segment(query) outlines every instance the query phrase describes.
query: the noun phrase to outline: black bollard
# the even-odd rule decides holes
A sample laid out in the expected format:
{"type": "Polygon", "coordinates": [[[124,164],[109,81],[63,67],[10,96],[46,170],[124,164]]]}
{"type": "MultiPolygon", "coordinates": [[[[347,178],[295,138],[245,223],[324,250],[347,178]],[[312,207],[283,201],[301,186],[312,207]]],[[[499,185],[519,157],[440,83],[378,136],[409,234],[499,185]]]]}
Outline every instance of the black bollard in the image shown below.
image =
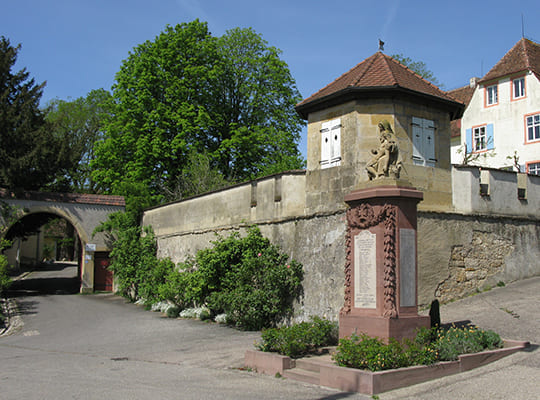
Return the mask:
{"type": "Polygon", "coordinates": [[[441,322],[440,316],[439,301],[437,300],[433,300],[435,301],[432,301],[429,313],[431,324],[431,328],[437,328],[440,326],[441,322]]]}

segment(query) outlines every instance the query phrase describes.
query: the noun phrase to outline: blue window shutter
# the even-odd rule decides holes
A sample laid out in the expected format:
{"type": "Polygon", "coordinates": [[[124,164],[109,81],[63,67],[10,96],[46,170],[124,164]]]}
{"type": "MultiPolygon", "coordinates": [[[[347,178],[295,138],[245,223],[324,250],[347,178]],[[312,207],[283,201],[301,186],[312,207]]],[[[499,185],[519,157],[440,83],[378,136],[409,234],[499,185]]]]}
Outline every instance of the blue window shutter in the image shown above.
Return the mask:
{"type": "Polygon", "coordinates": [[[486,127],[486,136],[487,146],[487,150],[493,150],[494,148],[494,129],[493,124],[488,124],[486,127]]]}
{"type": "Polygon", "coordinates": [[[472,128],[468,128],[470,129],[466,129],[466,147],[467,153],[471,153],[473,151],[472,138],[472,128]]]}

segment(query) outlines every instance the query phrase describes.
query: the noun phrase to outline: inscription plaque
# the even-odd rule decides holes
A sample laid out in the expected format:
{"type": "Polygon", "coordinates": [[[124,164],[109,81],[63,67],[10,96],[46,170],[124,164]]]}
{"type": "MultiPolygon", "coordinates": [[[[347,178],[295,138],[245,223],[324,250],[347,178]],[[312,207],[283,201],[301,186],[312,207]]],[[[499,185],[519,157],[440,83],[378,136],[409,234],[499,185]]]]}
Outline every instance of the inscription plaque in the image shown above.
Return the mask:
{"type": "Polygon", "coordinates": [[[354,308],[376,308],[376,291],[377,287],[376,276],[376,235],[364,230],[357,234],[354,238],[354,308]]]}
{"type": "Polygon", "coordinates": [[[412,229],[401,229],[399,235],[400,245],[400,305],[403,307],[412,306],[416,306],[416,232],[412,229]]]}

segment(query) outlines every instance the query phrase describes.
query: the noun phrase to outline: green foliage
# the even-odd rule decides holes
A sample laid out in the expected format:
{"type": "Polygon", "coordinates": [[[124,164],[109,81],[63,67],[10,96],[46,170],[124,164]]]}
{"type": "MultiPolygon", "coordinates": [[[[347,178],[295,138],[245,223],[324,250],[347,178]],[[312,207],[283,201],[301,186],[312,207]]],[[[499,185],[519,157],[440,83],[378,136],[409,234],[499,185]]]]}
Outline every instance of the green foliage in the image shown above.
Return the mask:
{"type": "Polygon", "coordinates": [[[436,362],[436,354],[428,347],[422,347],[413,342],[407,342],[408,346],[402,344],[394,339],[390,339],[387,345],[379,339],[370,337],[364,334],[359,336],[354,334],[349,338],[345,338],[340,340],[337,350],[333,357],[337,364],[341,366],[378,371],[390,369],[400,368],[416,364],[420,359],[424,363],[430,364],[436,362]]]}
{"type": "Polygon", "coordinates": [[[200,317],[202,319],[225,312],[228,316],[228,322],[242,328],[255,330],[275,325],[283,319],[291,316],[293,311],[293,302],[301,295],[303,274],[301,265],[293,260],[288,262],[288,257],[261,235],[260,230],[255,227],[250,228],[246,236],[241,238],[237,232],[226,238],[221,237],[213,243],[215,247],[199,251],[194,259],[177,267],[168,259],[156,259],[156,241],[152,229],[146,226],[142,231],[128,214],[115,214],[101,230],[108,230],[114,244],[109,268],[114,271],[120,293],[133,301],[142,298],[148,305],[160,301],[171,301],[180,309],[196,306],[206,305],[210,312],[200,317]]]}
{"type": "Polygon", "coordinates": [[[91,192],[95,190],[95,185],[91,178],[90,162],[94,159],[93,147],[96,142],[103,139],[103,129],[104,121],[110,116],[107,111],[111,98],[110,93],[103,89],[90,91],[85,97],[81,97],[71,101],[56,99],[49,102],[46,111],[46,119],[54,136],[67,146],[62,149],[66,163],[58,173],[55,181],[47,189],[59,191],[91,192]]]}
{"type": "Polygon", "coordinates": [[[432,344],[433,348],[438,352],[441,360],[446,361],[457,360],[459,355],[463,354],[479,352],[485,349],[494,349],[502,346],[502,342],[499,335],[491,331],[485,331],[472,326],[468,326],[461,328],[453,326],[447,330],[439,331],[436,339],[432,344]]]}
{"type": "Polygon", "coordinates": [[[139,228],[136,212],[119,213],[112,214],[106,222],[99,227],[97,231],[107,232],[110,240],[113,244],[113,249],[110,254],[111,258],[111,263],[109,267],[114,273],[119,293],[133,301],[139,298],[144,298],[150,301],[159,298],[158,285],[164,282],[165,278],[174,268],[174,264],[168,260],[158,260],[156,256],[157,249],[155,237],[151,227],[139,228]]]}
{"type": "Polygon", "coordinates": [[[404,65],[419,75],[423,78],[432,83],[440,88],[444,88],[444,85],[441,84],[435,76],[432,71],[429,70],[424,62],[420,61],[414,61],[410,58],[406,57],[402,54],[395,54],[391,56],[392,58],[404,65]]]}
{"type": "Polygon", "coordinates": [[[279,248],[271,244],[268,239],[263,237],[258,227],[251,227],[246,236],[242,238],[237,234],[216,241],[213,248],[199,252],[195,260],[202,280],[201,300],[205,299],[209,308],[216,314],[227,312],[229,322],[245,329],[254,330],[276,325],[284,318],[291,317],[293,310],[293,303],[301,294],[303,274],[302,266],[294,260],[288,261],[288,256],[280,252],[279,248]]]}
{"type": "Polygon", "coordinates": [[[181,310],[180,309],[180,308],[176,306],[172,306],[172,307],[167,308],[166,315],[168,318],[178,318],[179,315],[181,310]]]}
{"type": "Polygon", "coordinates": [[[38,189],[53,181],[64,160],[62,156],[65,144],[52,135],[46,122],[43,114],[39,109],[39,103],[45,83],[38,85],[25,69],[13,74],[12,69],[15,65],[20,46],[13,47],[5,37],[1,36],[0,43],[0,187],[8,188],[12,190],[33,190],[38,189]]]}
{"type": "Polygon", "coordinates": [[[266,329],[262,331],[261,338],[261,342],[257,344],[257,348],[262,351],[269,352],[274,352],[294,358],[298,358],[304,355],[317,352],[320,347],[337,345],[338,328],[337,323],[316,317],[312,317],[309,321],[296,324],[287,327],[266,329]]]}
{"type": "Polygon", "coordinates": [[[288,261],[288,257],[261,235],[260,230],[256,227],[251,227],[243,238],[237,232],[227,237],[221,237],[213,243],[214,247],[197,252],[195,259],[180,265],[178,270],[171,271],[159,289],[160,298],[172,301],[183,308],[206,304],[213,315],[227,313],[228,322],[244,329],[254,330],[274,326],[283,319],[291,316],[293,311],[293,302],[301,295],[303,274],[301,265],[294,260],[288,261]]]}
{"type": "Polygon", "coordinates": [[[414,341],[406,340],[401,343],[394,339],[390,339],[388,345],[377,338],[373,338],[363,334],[359,336],[355,335],[340,340],[334,359],[338,365],[348,367],[376,371],[406,367],[416,365],[428,365],[440,361],[446,361],[457,360],[459,355],[497,348],[503,346],[499,335],[491,331],[486,331],[470,326],[459,328],[453,326],[449,329],[423,328],[418,331],[414,341]]]}
{"type": "Polygon", "coordinates": [[[188,168],[184,169],[180,175],[174,178],[177,183],[170,188],[167,186],[162,186],[162,192],[166,201],[172,201],[223,188],[230,184],[218,170],[212,167],[210,155],[197,152],[190,152],[187,161],[188,168]]]}
{"type": "MultiPolygon", "coordinates": [[[[5,296],[6,291],[10,286],[12,282],[12,281],[9,274],[9,265],[6,257],[2,254],[0,254],[0,296],[5,296]]],[[[0,249],[1,251],[1,246],[0,249]]]]}
{"type": "Polygon", "coordinates": [[[267,45],[263,39],[250,29],[234,29],[218,39],[211,35],[206,24],[197,20],[167,28],[152,41],[148,41],[134,48],[117,73],[110,110],[112,116],[105,125],[106,139],[96,144],[93,177],[102,191],[118,194],[118,182],[139,183],[147,187],[154,202],[167,199],[184,197],[222,186],[223,182],[239,181],[274,172],[276,168],[295,169],[304,165],[296,146],[303,122],[296,114],[293,106],[301,99],[287,66],[279,57],[279,51],[267,45]],[[195,154],[203,154],[206,159],[196,159],[195,154]],[[216,174],[221,175],[222,179],[216,179],[216,174]]]}

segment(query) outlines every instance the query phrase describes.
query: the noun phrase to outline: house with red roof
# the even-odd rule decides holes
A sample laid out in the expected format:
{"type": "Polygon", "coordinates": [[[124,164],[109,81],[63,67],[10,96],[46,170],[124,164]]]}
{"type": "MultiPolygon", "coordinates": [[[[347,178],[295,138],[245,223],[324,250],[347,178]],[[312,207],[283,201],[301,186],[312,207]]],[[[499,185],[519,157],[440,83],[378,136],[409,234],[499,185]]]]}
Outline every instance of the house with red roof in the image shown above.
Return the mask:
{"type": "Polygon", "coordinates": [[[540,44],[522,37],[482,79],[472,78],[468,86],[447,92],[449,95],[466,105],[462,118],[452,123],[452,143],[451,158],[453,164],[469,164],[492,168],[514,170],[540,175],[540,44]]]}

